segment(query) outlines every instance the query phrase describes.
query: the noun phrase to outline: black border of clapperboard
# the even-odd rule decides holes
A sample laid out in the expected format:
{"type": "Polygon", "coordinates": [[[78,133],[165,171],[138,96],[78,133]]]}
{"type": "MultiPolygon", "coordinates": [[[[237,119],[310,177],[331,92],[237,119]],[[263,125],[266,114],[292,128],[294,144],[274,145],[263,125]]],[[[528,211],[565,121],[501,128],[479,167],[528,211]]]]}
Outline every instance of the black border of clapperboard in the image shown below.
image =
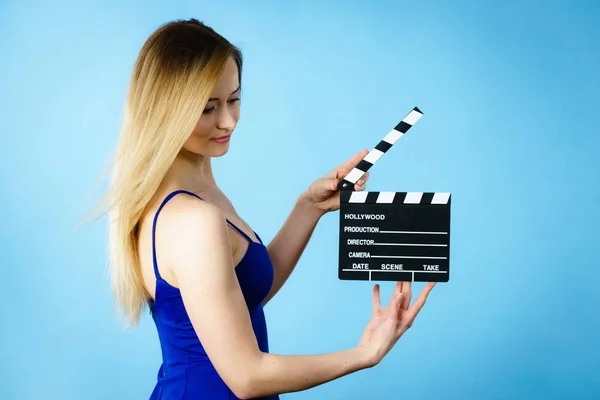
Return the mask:
{"type": "MultiPolygon", "coordinates": [[[[415,106],[397,126],[389,133],[394,133],[395,138],[391,143],[384,138],[377,145],[367,156],[356,165],[350,173],[343,178],[339,184],[340,194],[339,233],[341,238],[337,248],[341,251],[341,239],[342,229],[344,225],[342,217],[344,205],[348,204],[353,192],[355,184],[396,142],[400,138],[423,116],[423,112],[415,106]],[[418,113],[418,118],[413,122],[414,117],[410,116],[418,113]],[[376,154],[374,161],[372,154],[375,150],[376,154]]],[[[416,271],[400,271],[393,273],[378,273],[376,269],[370,271],[379,278],[372,279],[372,274],[362,274],[358,273],[356,278],[342,278],[342,256],[338,253],[338,279],[356,281],[364,280],[373,281],[409,281],[418,282],[433,281],[445,283],[449,281],[450,273],[450,226],[448,226],[447,239],[448,252],[447,267],[447,272],[433,275],[416,271]]],[[[437,195],[447,196],[446,202],[438,205],[447,207],[449,220],[451,213],[451,193],[417,192],[422,195],[419,203],[411,203],[406,206],[413,206],[417,205],[432,206],[437,205],[431,202],[437,195]]],[[[399,205],[404,203],[405,196],[411,192],[392,192],[396,194],[391,204],[399,205]]],[[[373,204],[381,192],[366,192],[364,204],[373,204]]]]}

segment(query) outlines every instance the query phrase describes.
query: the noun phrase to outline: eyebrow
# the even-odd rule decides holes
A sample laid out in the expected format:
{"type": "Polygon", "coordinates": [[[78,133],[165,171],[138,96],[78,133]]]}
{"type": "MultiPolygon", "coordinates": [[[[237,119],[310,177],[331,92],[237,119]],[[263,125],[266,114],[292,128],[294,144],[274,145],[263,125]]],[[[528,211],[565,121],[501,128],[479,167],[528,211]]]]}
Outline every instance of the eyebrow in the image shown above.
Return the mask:
{"type": "MultiPolygon", "coordinates": [[[[231,95],[240,90],[241,86],[242,85],[238,86],[238,88],[233,91],[230,95],[231,95]]],[[[207,101],[212,101],[219,100],[219,98],[211,98],[207,101]]]]}

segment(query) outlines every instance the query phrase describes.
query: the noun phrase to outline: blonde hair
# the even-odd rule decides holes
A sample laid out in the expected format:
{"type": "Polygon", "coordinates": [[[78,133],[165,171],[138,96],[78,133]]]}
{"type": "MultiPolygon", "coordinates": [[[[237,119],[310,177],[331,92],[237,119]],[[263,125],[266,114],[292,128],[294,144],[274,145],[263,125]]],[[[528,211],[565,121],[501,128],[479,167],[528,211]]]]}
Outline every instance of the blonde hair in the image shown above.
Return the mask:
{"type": "Polygon", "coordinates": [[[114,298],[128,325],[136,326],[151,297],[144,285],[138,255],[138,231],[141,219],[145,210],[175,158],[195,127],[214,88],[228,58],[232,56],[237,65],[241,85],[242,58],[241,51],[212,29],[195,19],[172,21],[161,26],[149,36],[141,49],[134,65],[125,106],[123,121],[114,157],[108,168],[113,170],[108,189],[93,212],[99,218],[109,212],[109,269],[114,298]]]}

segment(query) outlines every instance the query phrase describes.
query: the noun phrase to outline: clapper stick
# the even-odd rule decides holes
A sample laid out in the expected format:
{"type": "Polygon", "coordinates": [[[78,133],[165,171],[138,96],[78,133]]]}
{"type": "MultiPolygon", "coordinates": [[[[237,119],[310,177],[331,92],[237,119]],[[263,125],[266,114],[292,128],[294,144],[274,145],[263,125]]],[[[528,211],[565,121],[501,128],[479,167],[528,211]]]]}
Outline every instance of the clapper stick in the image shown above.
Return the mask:
{"type": "Polygon", "coordinates": [[[388,133],[369,153],[339,184],[340,190],[352,190],[355,184],[403,135],[424,115],[417,107],[414,107],[409,114],[388,133]]]}
{"type": "Polygon", "coordinates": [[[424,281],[449,282],[450,229],[450,193],[438,192],[358,192],[353,190],[355,184],[424,114],[415,106],[401,122],[396,125],[340,183],[340,223],[339,266],[338,277],[342,280],[397,281],[424,281]]]}

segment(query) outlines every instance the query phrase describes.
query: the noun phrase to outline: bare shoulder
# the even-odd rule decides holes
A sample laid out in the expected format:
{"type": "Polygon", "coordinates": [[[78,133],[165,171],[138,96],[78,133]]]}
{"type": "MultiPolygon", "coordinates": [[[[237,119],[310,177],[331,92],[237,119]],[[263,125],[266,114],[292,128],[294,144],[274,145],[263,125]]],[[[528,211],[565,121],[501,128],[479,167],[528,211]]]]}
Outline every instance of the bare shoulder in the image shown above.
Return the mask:
{"type": "Polygon", "coordinates": [[[160,253],[161,257],[160,263],[169,269],[178,281],[191,271],[196,272],[198,268],[204,265],[211,265],[214,269],[215,261],[222,260],[216,263],[227,267],[227,260],[231,258],[231,244],[225,216],[217,206],[188,195],[179,195],[174,197],[164,206],[159,215],[157,223],[156,242],[162,244],[160,253]]]}
{"type": "Polygon", "coordinates": [[[166,203],[160,213],[159,217],[163,226],[180,231],[182,229],[194,229],[197,222],[208,224],[213,224],[222,225],[221,222],[225,223],[225,217],[219,208],[211,203],[199,199],[190,195],[184,194],[176,195],[166,203]]]}

